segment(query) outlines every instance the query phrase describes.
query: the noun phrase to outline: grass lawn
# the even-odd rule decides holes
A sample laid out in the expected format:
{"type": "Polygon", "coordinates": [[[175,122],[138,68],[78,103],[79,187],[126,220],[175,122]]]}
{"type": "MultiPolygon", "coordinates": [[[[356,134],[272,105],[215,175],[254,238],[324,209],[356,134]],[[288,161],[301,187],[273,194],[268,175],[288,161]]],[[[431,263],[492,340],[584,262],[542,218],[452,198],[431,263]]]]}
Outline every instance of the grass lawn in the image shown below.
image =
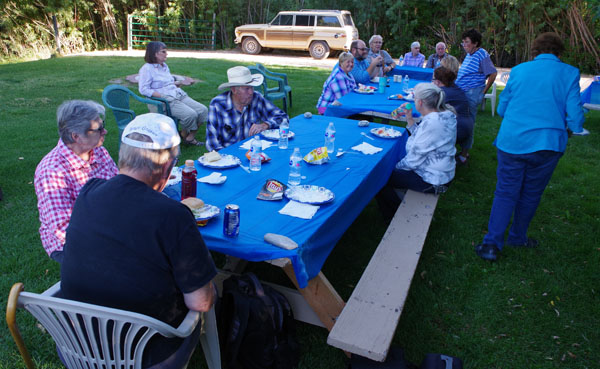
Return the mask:
{"type": "MultiPolygon", "coordinates": [[[[493,264],[480,260],[472,250],[485,233],[495,185],[496,157],[492,143],[502,118],[491,116],[488,102],[487,110],[478,114],[475,143],[468,166],[458,168],[453,186],[440,199],[394,341],[405,350],[409,360],[419,363],[427,352],[439,352],[463,358],[466,368],[600,368],[600,209],[598,180],[600,176],[600,111],[587,115],[586,127],[593,133],[585,137],[572,137],[548,187],[530,229],[530,235],[540,240],[540,248],[533,250],[517,250],[506,248],[498,262],[493,264]]],[[[0,186],[5,194],[0,206],[0,303],[6,307],[6,298],[13,283],[24,282],[27,291],[41,292],[60,279],[58,264],[48,258],[42,248],[38,233],[39,222],[33,180],[36,165],[57,143],[56,108],[66,99],[90,99],[100,102],[103,88],[113,80],[138,72],[142,59],[121,57],[66,57],[57,59],[0,65],[0,186]]],[[[387,226],[372,201],[341,240],[322,269],[344,299],[348,298],[387,226]]],[[[207,105],[218,92],[216,87],[226,80],[226,70],[236,63],[216,60],[168,59],[173,73],[195,77],[203,81],[184,89],[195,99],[207,105]]],[[[327,332],[323,329],[299,323],[298,332],[303,352],[300,368],[345,368],[346,358],[342,352],[326,344],[327,332]]],[[[287,73],[293,89],[294,107],[288,112],[293,116],[309,111],[316,112],[315,105],[328,72],[312,68],[272,68],[287,73]]],[[[18,316],[22,332],[35,361],[40,368],[61,368],[50,336],[39,332],[30,314],[21,312],[18,316]]],[[[25,367],[5,325],[0,323],[0,368],[12,369],[25,367]]],[[[106,114],[109,133],[104,145],[117,160],[117,131],[112,112],[106,114]]],[[[283,272],[259,263],[248,266],[266,279],[285,282],[283,272]]],[[[183,147],[182,158],[198,158],[204,148],[183,147]]],[[[205,367],[202,351],[197,349],[189,369],[205,367]]],[[[147,112],[146,106],[136,106],[137,113],[147,112]]]]}

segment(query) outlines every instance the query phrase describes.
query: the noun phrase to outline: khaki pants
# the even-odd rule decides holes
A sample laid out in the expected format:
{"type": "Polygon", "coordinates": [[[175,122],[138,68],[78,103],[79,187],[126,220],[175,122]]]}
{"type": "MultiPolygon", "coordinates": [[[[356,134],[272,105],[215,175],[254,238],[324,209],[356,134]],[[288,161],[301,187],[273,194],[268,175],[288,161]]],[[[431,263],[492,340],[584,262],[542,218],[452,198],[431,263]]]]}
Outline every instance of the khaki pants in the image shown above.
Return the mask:
{"type": "MultiPolygon", "coordinates": [[[[206,106],[192,99],[186,94],[179,94],[175,98],[167,96],[163,97],[169,102],[169,105],[173,118],[179,119],[179,123],[180,129],[190,131],[195,131],[202,123],[207,121],[208,115],[208,110],[206,106]]],[[[152,105],[148,105],[150,112],[158,112],[157,106],[152,105]]]]}

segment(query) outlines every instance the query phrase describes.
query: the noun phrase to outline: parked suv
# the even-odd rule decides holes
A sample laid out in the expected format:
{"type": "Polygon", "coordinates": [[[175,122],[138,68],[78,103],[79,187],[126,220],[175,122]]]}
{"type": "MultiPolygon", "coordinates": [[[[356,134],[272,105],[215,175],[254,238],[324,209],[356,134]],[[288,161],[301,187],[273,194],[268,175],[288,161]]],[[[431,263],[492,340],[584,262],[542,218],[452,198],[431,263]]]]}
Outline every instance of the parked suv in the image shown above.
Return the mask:
{"type": "Polygon", "coordinates": [[[235,32],[236,36],[235,43],[240,44],[243,51],[248,54],[259,54],[262,48],[273,48],[303,50],[308,50],[313,58],[318,59],[328,58],[330,50],[349,50],[351,42],[358,39],[358,31],[354,24],[350,12],[345,10],[301,10],[299,11],[282,11],[268,24],[252,24],[236,27],[235,32]]]}

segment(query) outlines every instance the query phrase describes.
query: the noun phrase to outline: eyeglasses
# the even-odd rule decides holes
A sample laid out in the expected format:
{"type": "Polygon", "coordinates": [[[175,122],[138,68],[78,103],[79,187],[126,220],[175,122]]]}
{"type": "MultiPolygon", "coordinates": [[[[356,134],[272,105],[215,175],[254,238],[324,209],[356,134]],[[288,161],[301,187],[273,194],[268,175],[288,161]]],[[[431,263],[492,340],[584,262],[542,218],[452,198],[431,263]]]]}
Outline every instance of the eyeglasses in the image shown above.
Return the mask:
{"type": "Polygon", "coordinates": [[[368,48],[354,48],[361,51],[369,50],[368,49],[368,48]]]}
{"type": "Polygon", "coordinates": [[[384,42],[380,41],[374,41],[371,43],[376,44],[381,44],[384,42]]]}
{"type": "Polygon", "coordinates": [[[176,167],[179,161],[179,156],[178,156],[174,158],[173,162],[172,167],[176,167]]]}
{"type": "Polygon", "coordinates": [[[101,126],[96,129],[88,129],[87,131],[91,132],[95,132],[102,133],[104,131],[105,127],[105,122],[106,121],[102,120],[101,126]]]}

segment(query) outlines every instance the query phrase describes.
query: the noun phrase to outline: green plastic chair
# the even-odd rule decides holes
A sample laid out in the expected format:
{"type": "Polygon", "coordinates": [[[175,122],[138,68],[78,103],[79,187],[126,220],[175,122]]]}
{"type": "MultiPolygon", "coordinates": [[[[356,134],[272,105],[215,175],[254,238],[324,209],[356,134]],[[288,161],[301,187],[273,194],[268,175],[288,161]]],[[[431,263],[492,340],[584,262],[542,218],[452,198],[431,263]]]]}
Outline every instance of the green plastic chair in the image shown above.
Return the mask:
{"type": "Polygon", "coordinates": [[[256,63],[256,64],[258,68],[263,74],[264,75],[269,75],[277,77],[282,79],[284,84],[284,88],[288,96],[289,100],[289,106],[292,107],[292,89],[290,85],[288,83],[287,75],[284,73],[274,72],[269,70],[260,63],[256,63]]]}
{"type": "MultiPolygon", "coordinates": [[[[102,99],[105,106],[112,110],[119,130],[119,144],[120,142],[120,138],[125,128],[129,122],[133,120],[136,116],[135,112],[130,107],[130,99],[132,98],[141,103],[149,105],[153,105],[157,107],[158,113],[172,117],[169,105],[165,99],[155,98],[151,99],[139,96],[126,87],[121,85],[112,84],[103,89],[102,99]]],[[[178,124],[178,120],[173,118],[176,124],[178,124]]]]}
{"type": "Polygon", "coordinates": [[[283,100],[283,109],[287,114],[287,94],[285,90],[284,83],[283,79],[278,77],[273,77],[266,74],[261,71],[258,67],[254,66],[248,66],[248,68],[253,74],[259,73],[263,75],[264,79],[259,91],[264,97],[270,101],[273,101],[281,99],[283,100]],[[268,87],[268,81],[273,81],[277,82],[277,87],[268,87]]]}

